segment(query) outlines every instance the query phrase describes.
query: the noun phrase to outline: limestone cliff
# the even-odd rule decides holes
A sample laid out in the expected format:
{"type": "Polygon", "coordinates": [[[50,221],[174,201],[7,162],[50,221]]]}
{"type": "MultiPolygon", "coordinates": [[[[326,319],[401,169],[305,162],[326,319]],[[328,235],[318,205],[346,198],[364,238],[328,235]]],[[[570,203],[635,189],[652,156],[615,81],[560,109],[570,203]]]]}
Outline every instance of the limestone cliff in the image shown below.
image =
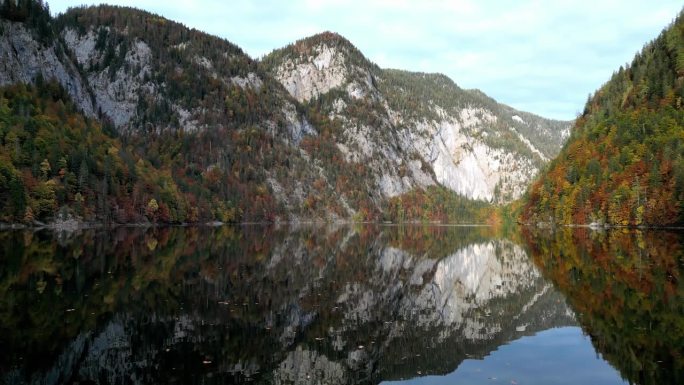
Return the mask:
{"type": "Polygon", "coordinates": [[[46,80],[51,79],[56,79],[79,106],[86,115],[93,116],[95,111],[90,93],[88,89],[88,82],[82,79],[78,70],[70,59],[68,51],[58,40],[47,46],[37,40],[30,29],[23,23],[0,19],[0,79],[0,86],[22,82],[32,84],[39,76],[46,80]]]}
{"type": "Polygon", "coordinates": [[[363,56],[352,44],[340,36],[329,32],[303,39],[264,58],[263,64],[300,103],[313,104],[341,123],[345,130],[336,144],[347,158],[371,164],[375,172],[375,185],[388,198],[414,189],[439,184],[467,197],[495,202],[507,202],[521,196],[529,183],[543,165],[557,153],[568,134],[569,122],[549,120],[502,105],[478,91],[463,90],[443,75],[380,69],[363,56]]]}

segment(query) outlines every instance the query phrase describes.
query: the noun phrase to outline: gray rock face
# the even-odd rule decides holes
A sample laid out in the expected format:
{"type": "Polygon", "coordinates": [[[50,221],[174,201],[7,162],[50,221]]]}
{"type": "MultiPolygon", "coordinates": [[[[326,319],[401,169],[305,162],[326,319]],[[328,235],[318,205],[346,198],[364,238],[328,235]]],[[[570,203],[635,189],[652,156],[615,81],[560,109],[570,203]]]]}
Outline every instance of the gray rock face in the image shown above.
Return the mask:
{"type": "Polygon", "coordinates": [[[79,64],[86,70],[89,83],[93,89],[97,106],[101,112],[109,117],[117,128],[125,128],[130,122],[135,114],[137,104],[142,93],[156,94],[154,85],[143,80],[152,72],[150,62],[152,54],[150,49],[144,41],[137,40],[125,54],[124,59],[126,66],[118,69],[113,76],[106,71],[89,71],[104,59],[105,52],[96,49],[96,34],[92,30],[81,36],[72,29],[66,29],[62,34],[68,47],[74,54],[79,64]],[[126,67],[138,69],[137,71],[126,70],[126,67]]]}
{"type": "Polygon", "coordinates": [[[334,88],[345,84],[348,74],[344,64],[342,56],[337,54],[336,49],[325,45],[321,45],[315,48],[315,53],[312,57],[301,60],[289,61],[284,62],[278,69],[276,76],[283,85],[294,98],[301,102],[307,101],[334,88]]]}
{"type": "MultiPolygon", "coordinates": [[[[177,120],[177,125],[187,132],[195,132],[205,128],[203,115],[218,114],[218,111],[192,105],[168,97],[165,93],[169,86],[165,82],[154,79],[159,69],[154,67],[153,57],[161,53],[152,50],[144,40],[144,36],[132,38],[130,44],[114,44],[114,51],[117,57],[123,57],[123,63],[114,68],[107,61],[107,51],[97,46],[98,33],[103,30],[112,35],[117,34],[126,35],[126,31],[116,30],[109,27],[91,28],[84,33],[80,33],[72,28],[67,28],[61,31],[61,36],[83,70],[93,92],[97,109],[111,120],[118,130],[124,132],[135,128],[140,108],[140,102],[144,100],[144,105],[166,102],[170,105],[168,114],[177,120]]],[[[250,88],[258,92],[263,85],[263,81],[257,74],[250,72],[244,77],[236,76],[228,77],[221,73],[213,61],[206,57],[196,55],[190,56],[193,64],[197,66],[194,70],[206,72],[209,78],[217,81],[226,86],[236,85],[244,89],[250,88]]],[[[193,55],[189,50],[193,43],[188,42],[164,48],[170,51],[175,50],[184,52],[188,55],[193,55]]],[[[298,143],[301,135],[293,133],[293,142],[298,143]]],[[[180,75],[185,69],[179,66],[176,70],[180,75]]],[[[169,127],[154,127],[157,132],[169,127]]],[[[298,123],[299,118],[295,116],[291,120],[298,123]]]]}
{"type": "Polygon", "coordinates": [[[0,19],[0,27],[4,31],[0,38],[0,85],[7,85],[20,82],[29,83],[34,81],[39,74],[47,80],[54,79],[62,85],[80,108],[86,116],[94,116],[95,112],[86,83],[82,80],[78,70],[71,61],[66,54],[57,52],[63,52],[63,47],[56,43],[48,47],[41,45],[26,28],[23,24],[0,19]]]}
{"type": "Polygon", "coordinates": [[[449,81],[434,81],[428,87],[448,89],[449,99],[460,99],[456,102],[431,97],[440,96],[440,92],[419,92],[428,77],[418,74],[400,76],[413,76],[415,82],[407,88],[396,84],[395,76],[402,71],[380,69],[360,59],[350,44],[318,43],[307,50],[294,50],[279,57],[279,61],[269,61],[271,73],[296,100],[305,103],[337,90],[339,96],[327,106],[330,118],[342,121],[343,131],[336,144],[348,161],[366,163],[373,171],[375,189],[387,197],[397,196],[417,188],[421,189],[433,185],[441,185],[465,197],[499,203],[504,203],[519,198],[544,163],[549,162],[549,157],[519,130],[530,132],[549,143],[554,143],[559,147],[566,134],[554,131],[558,122],[551,124],[547,120],[500,105],[486,97],[475,97],[473,92],[460,89],[449,81]],[[417,106],[407,111],[398,110],[393,99],[407,95],[417,106]],[[357,103],[376,106],[372,111],[359,114],[349,105],[357,103]],[[519,114],[534,118],[534,122],[526,122],[519,114]]]}

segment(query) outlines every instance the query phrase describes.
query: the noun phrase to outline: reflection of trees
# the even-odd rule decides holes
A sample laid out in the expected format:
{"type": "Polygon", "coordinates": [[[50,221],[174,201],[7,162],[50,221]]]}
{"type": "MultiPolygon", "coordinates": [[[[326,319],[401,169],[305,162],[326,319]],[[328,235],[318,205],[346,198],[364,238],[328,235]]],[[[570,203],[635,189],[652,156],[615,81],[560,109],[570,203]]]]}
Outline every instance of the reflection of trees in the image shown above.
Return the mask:
{"type": "MultiPolygon", "coordinates": [[[[544,292],[546,286],[538,274],[520,275],[531,268],[518,247],[483,228],[405,226],[401,227],[276,228],[257,226],[238,227],[93,230],[63,240],[48,233],[0,233],[0,251],[7,257],[0,261],[0,377],[43,375],[54,369],[62,382],[95,377],[105,382],[119,382],[133,373],[140,382],[234,382],[249,379],[259,382],[295,381],[311,374],[311,380],[336,378],[344,382],[372,382],[411,375],[417,371],[443,373],[453,370],[468,354],[481,356],[518,335],[516,325],[529,324],[526,334],[570,321],[556,292],[544,292]],[[456,307],[439,309],[423,295],[435,286],[435,274],[472,245],[491,245],[493,273],[517,285],[512,289],[480,287],[488,293],[446,294],[459,296],[456,307]],[[458,317],[440,318],[436,311],[463,311],[458,317]],[[409,352],[414,357],[403,360],[401,354],[409,352]],[[10,376],[13,367],[23,368],[10,376]]],[[[457,290],[462,284],[457,276],[448,276],[457,290]]]]}
{"type": "Polygon", "coordinates": [[[672,384],[684,382],[684,287],[682,281],[684,269],[683,234],[660,231],[623,231],[619,230],[597,233],[582,229],[566,229],[557,230],[553,235],[542,236],[526,232],[525,237],[535,262],[566,296],[571,307],[576,311],[585,330],[589,333],[596,348],[631,382],[641,384],[672,384]]]}

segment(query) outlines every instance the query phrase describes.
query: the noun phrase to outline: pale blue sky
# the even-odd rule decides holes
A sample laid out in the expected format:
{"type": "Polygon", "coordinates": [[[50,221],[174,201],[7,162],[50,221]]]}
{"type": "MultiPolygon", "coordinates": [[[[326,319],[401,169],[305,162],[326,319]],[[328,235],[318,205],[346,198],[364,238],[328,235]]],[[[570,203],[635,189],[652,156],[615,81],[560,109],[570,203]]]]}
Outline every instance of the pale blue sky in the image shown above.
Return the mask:
{"type": "MultiPolygon", "coordinates": [[[[613,71],[632,59],[634,54],[671,22],[682,8],[682,1],[660,0],[493,1],[477,0],[433,1],[383,0],[320,1],[310,0],[262,1],[110,0],[110,4],[126,5],[141,8],[229,40],[256,58],[296,40],[326,30],[334,31],[346,37],[370,59],[382,67],[445,73],[463,88],[478,88],[499,101],[519,109],[558,119],[573,119],[582,108],[587,97],[609,78],[613,71]]],[[[62,12],[71,6],[100,3],[81,0],[48,0],[53,13],[62,12]]]]}

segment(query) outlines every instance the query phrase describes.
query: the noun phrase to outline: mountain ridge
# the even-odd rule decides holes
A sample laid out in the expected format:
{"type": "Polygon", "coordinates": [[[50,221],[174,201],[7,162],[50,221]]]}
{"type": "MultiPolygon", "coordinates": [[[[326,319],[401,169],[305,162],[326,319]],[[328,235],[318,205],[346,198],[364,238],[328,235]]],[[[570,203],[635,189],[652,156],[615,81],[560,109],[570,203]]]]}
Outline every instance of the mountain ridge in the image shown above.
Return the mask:
{"type": "MultiPolygon", "coordinates": [[[[477,199],[492,203],[505,203],[519,196],[528,182],[560,144],[565,123],[547,120],[506,107],[479,93],[462,90],[444,75],[434,75],[420,86],[440,101],[463,97],[465,102],[442,103],[446,109],[423,96],[397,88],[399,80],[412,87],[420,82],[417,76],[385,70],[372,63],[347,39],[330,31],[297,41],[255,61],[236,45],[148,12],[128,7],[102,6],[73,8],[54,19],[39,19],[48,26],[41,29],[28,22],[33,16],[22,8],[38,2],[30,0],[3,4],[3,15],[25,12],[23,21],[3,17],[0,42],[8,47],[8,55],[0,59],[0,68],[19,69],[19,74],[0,77],[0,85],[54,79],[65,89],[85,115],[103,121],[103,129],[117,138],[121,157],[141,160],[167,177],[155,187],[145,187],[132,165],[122,170],[134,179],[115,178],[103,169],[89,175],[91,188],[81,191],[65,189],[56,169],[42,176],[57,187],[55,206],[73,215],[77,191],[89,202],[104,201],[98,208],[92,206],[87,220],[189,222],[208,220],[235,221],[331,220],[354,219],[481,221],[486,215],[477,199]],[[423,192],[429,201],[441,196],[464,210],[448,215],[430,206],[404,207],[410,201],[402,198],[412,192],[423,192]],[[429,88],[443,82],[448,90],[442,95],[429,88]],[[150,215],[155,201],[167,215],[150,215]],[[37,64],[30,67],[12,65],[27,60],[37,64]],[[389,207],[402,207],[400,214],[389,207]]],[[[41,178],[40,165],[43,159],[66,160],[65,172],[79,175],[79,161],[67,152],[55,153],[44,147],[30,159],[8,160],[18,175],[30,169],[33,178],[41,178]]],[[[36,208],[35,191],[25,188],[27,206],[36,208]]],[[[21,218],[3,215],[10,222],[21,218]]],[[[4,152],[12,152],[4,139],[4,152]]],[[[23,145],[33,145],[34,136],[23,145]]],[[[10,194],[6,185],[0,193],[10,194]]]]}
{"type": "Polygon", "coordinates": [[[417,173],[417,167],[409,167],[408,180],[391,172],[393,168],[412,164],[408,158],[394,164],[376,164],[376,168],[383,170],[383,181],[378,185],[385,195],[394,196],[410,191],[413,186],[442,185],[467,197],[497,202],[507,202],[521,195],[522,187],[559,148],[564,137],[563,122],[552,121],[502,105],[480,92],[463,90],[445,75],[382,69],[370,62],[348,41],[333,33],[322,33],[276,50],[262,59],[267,71],[284,85],[290,94],[302,103],[313,103],[333,118],[340,117],[346,137],[338,142],[343,151],[359,146],[366,154],[384,150],[384,155],[366,161],[401,158],[403,153],[420,160],[435,172],[430,175],[417,173]],[[372,146],[379,141],[390,142],[399,154],[381,146],[372,146]],[[539,143],[557,143],[538,150],[530,140],[539,143]],[[505,163],[491,162],[496,157],[506,157],[505,163]],[[379,133],[392,132],[393,136],[383,137],[379,133]],[[544,136],[542,126],[549,126],[544,136]],[[525,131],[530,141],[519,133],[525,131]],[[528,124],[520,115],[533,122],[528,124]]]}

